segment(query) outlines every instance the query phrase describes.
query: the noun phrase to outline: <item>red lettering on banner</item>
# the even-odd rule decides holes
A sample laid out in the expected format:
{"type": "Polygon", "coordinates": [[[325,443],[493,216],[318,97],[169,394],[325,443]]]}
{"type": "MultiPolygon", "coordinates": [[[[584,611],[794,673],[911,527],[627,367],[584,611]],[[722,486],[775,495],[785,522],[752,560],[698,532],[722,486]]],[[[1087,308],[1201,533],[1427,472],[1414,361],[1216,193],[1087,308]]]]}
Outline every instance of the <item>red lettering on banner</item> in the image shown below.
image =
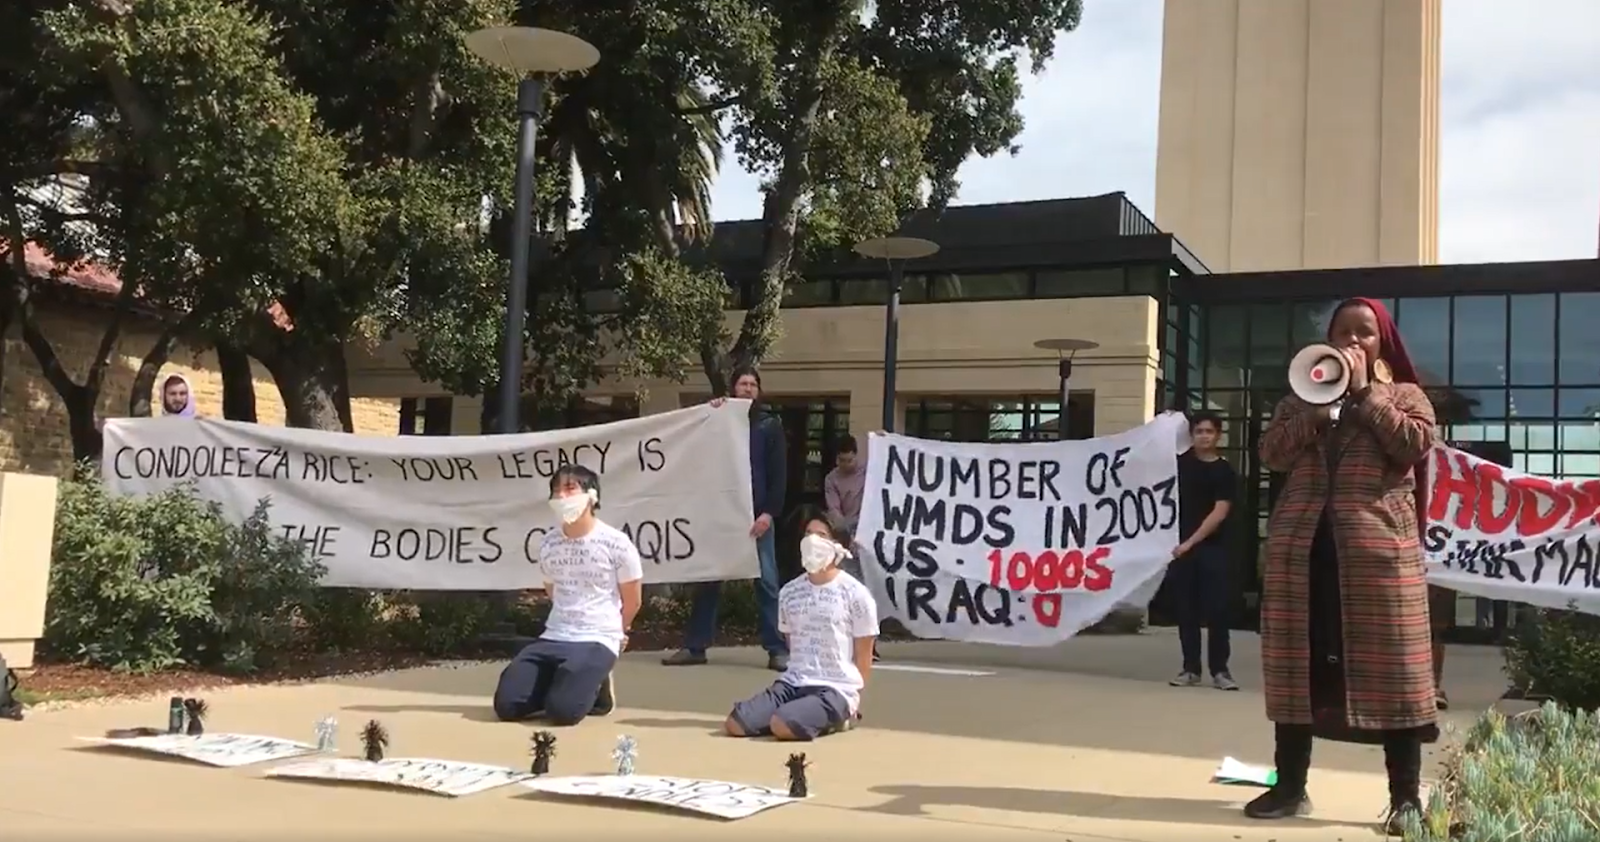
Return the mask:
{"type": "Polygon", "coordinates": [[[1059,593],[1050,593],[1046,594],[1036,594],[1030,599],[1035,620],[1042,626],[1049,628],[1054,628],[1058,626],[1061,612],[1061,597],[1059,593]]]}
{"type": "Polygon", "coordinates": [[[1475,464],[1463,453],[1439,449],[1434,454],[1435,470],[1427,515],[1431,522],[1444,522],[1454,501],[1458,504],[1450,525],[1459,530],[1473,530],[1485,536],[1499,535],[1514,526],[1517,536],[1537,536],[1560,527],[1572,529],[1585,522],[1600,523],[1600,480],[1587,480],[1579,482],[1561,481],[1533,476],[1507,477],[1501,466],[1482,460],[1475,464]]]}
{"type": "Polygon", "coordinates": [[[1104,591],[1111,586],[1115,571],[1105,565],[1111,555],[1111,548],[1099,547],[1087,553],[1080,550],[1044,551],[1036,556],[1020,550],[1007,555],[997,548],[988,554],[990,586],[1015,591],[1031,590],[1044,593],[1067,590],[1104,591]]]}

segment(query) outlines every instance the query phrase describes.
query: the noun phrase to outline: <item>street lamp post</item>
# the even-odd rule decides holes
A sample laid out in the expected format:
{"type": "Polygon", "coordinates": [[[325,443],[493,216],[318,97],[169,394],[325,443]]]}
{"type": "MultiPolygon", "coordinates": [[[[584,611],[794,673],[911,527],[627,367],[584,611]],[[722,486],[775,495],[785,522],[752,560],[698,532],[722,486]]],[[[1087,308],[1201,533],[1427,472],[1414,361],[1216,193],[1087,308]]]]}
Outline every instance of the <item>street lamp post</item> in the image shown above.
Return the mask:
{"type": "Polygon", "coordinates": [[[1058,365],[1060,408],[1057,424],[1058,432],[1058,440],[1069,440],[1071,434],[1068,411],[1073,358],[1077,352],[1093,350],[1099,347],[1099,343],[1089,340],[1070,338],[1041,339],[1033,343],[1035,348],[1057,352],[1059,360],[1058,365]]]}
{"type": "Polygon", "coordinates": [[[888,265],[889,297],[886,314],[885,355],[885,370],[883,384],[883,431],[894,432],[896,416],[896,381],[898,334],[898,312],[905,261],[933,256],[941,248],[933,241],[909,237],[886,237],[864,240],[853,248],[859,255],[872,259],[883,259],[888,265]]]}
{"type": "Polygon", "coordinates": [[[465,36],[466,46],[483,61],[520,74],[516,106],[519,125],[512,232],[511,264],[498,399],[500,432],[513,433],[520,431],[520,402],[525,356],[524,332],[527,312],[536,144],[546,86],[549,76],[588,69],[600,60],[596,47],[573,35],[539,28],[508,26],[480,29],[465,36]]]}

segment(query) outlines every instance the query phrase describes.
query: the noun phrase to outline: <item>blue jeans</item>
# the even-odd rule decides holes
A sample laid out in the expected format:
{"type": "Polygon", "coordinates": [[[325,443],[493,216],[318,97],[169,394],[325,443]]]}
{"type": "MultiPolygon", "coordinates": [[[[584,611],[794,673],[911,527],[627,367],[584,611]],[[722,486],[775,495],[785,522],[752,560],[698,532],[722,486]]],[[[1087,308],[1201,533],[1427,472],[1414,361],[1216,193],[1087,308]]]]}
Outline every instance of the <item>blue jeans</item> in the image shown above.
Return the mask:
{"type": "MultiPolygon", "coordinates": [[[[761,578],[755,583],[760,619],[760,634],[763,648],[771,655],[787,654],[787,646],[777,626],[780,579],[775,552],[775,528],[769,528],[756,542],[761,578]]],[[[703,655],[710,645],[715,635],[722,582],[705,582],[696,585],[687,630],[686,649],[696,655],[703,655]]]]}

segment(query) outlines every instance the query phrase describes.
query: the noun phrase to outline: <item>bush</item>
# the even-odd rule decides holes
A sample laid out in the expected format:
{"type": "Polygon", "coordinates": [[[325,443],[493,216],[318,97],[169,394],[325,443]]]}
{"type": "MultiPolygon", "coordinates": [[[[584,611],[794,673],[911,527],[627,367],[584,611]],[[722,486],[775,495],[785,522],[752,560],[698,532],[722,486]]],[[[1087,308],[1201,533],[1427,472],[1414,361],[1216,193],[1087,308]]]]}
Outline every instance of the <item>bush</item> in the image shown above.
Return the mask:
{"type": "Polygon", "coordinates": [[[492,630],[506,613],[499,602],[476,593],[436,592],[414,592],[409,594],[409,604],[400,603],[393,606],[390,629],[394,642],[405,650],[435,657],[460,653],[475,648],[482,635],[492,630]]]}
{"type": "Polygon", "coordinates": [[[1505,670],[1515,688],[1530,696],[1550,699],[1563,706],[1585,710],[1600,708],[1600,617],[1569,610],[1542,609],[1527,613],[1513,630],[1504,648],[1505,670]]]}
{"type": "Polygon", "coordinates": [[[94,476],[85,476],[62,485],[57,507],[44,651],[58,658],[137,673],[184,666],[247,672],[270,664],[292,645],[298,608],[313,598],[323,568],[308,558],[301,545],[275,536],[268,524],[266,500],[243,525],[229,524],[216,504],[201,501],[189,485],[146,497],[113,497],[94,476]]]}
{"type": "Polygon", "coordinates": [[[1434,788],[1422,817],[1410,819],[1402,837],[1409,842],[1586,842],[1600,838],[1600,716],[1586,711],[1569,711],[1552,702],[1540,709],[1510,719],[1491,710],[1476,723],[1460,747],[1447,758],[1441,782],[1434,788]]]}

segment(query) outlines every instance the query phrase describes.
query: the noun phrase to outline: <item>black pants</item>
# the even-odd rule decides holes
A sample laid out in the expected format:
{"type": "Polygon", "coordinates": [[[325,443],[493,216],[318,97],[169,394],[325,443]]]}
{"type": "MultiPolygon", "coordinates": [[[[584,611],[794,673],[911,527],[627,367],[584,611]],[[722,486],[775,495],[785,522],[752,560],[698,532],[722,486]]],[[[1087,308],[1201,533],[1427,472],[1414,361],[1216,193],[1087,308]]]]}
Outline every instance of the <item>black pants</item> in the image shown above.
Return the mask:
{"type": "MultiPolygon", "coordinates": [[[[1416,803],[1419,799],[1422,765],[1422,738],[1417,728],[1384,732],[1382,741],[1392,803],[1408,802],[1416,803]]],[[[1278,786],[1297,794],[1304,794],[1312,755],[1313,731],[1311,726],[1276,724],[1275,729],[1275,764],[1278,775],[1278,786]]]]}
{"type": "Polygon", "coordinates": [[[520,721],[541,712],[553,725],[574,725],[583,720],[594,709],[600,689],[609,676],[618,656],[601,643],[550,641],[542,638],[523,648],[502,672],[494,692],[493,708],[497,717],[503,721],[520,721]]]}
{"type": "Polygon", "coordinates": [[[1225,547],[1200,545],[1169,565],[1169,587],[1174,599],[1185,673],[1204,674],[1201,659],[1201,628],[1207,630],[1207,648],[1206,659],[1212,675],[1228,671],[1231,651],[1228,615],[1230,574],[1227,553],[1225,547]]]}

